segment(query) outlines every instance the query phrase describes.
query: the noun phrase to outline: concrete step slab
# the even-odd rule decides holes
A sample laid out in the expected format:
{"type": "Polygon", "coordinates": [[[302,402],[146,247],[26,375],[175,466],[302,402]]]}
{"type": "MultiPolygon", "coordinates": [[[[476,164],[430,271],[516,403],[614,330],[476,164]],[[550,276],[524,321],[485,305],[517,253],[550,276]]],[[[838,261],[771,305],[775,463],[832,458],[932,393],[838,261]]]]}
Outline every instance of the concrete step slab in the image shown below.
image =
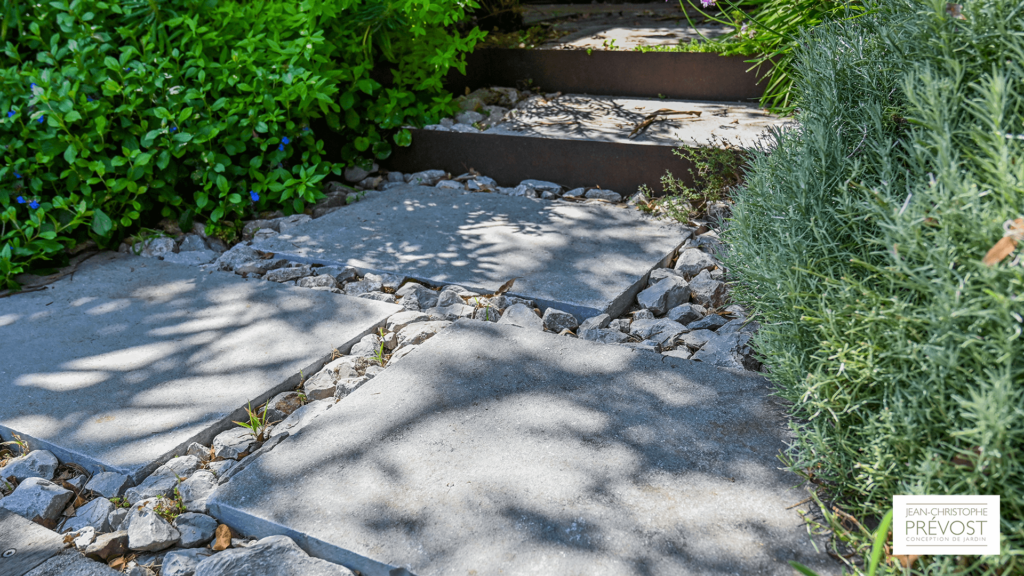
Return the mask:
{"type": "Polygon", "coordinates": [[[627,307],[652,269],[667,262],[689,234],[683,227],[651,219],[634,210],[610,205],[580,205],[487,193],[476,193],[405,185],[382,192],[369,192],[362,201],[297,227],[272,239],[255,242],[253,246],[296,260],[356,267],[364,271],[395,273],[437,284],[456,284],[481,293],[492,293],[508,280],[518,277],[511,293],[536,300],[544,308],[551,306],[584,318],[602,313],[617,315],[627,307]]]}
{"type": "Polygon", "coordinates": [[[336,347],[343,352],[402,308],[395,305],[261,281],[221,272],[209,273],[152,259],[103,253],[85,262],[76,272],[41,291],[0,299],[0,397],[0,435],[8,441],[15,432],[28,440],[30,447],[50,450],[62,461],[78,463],[94,472],[105,470],[127,475],[137,482],[170,456],[183,453],[190,442],[206,443],[241,416],[240,408],[297,385],[300,371],[309,376],[336,347]]]}
{"type": "Polygon", "coordinates": [[[513,327],[462,319],[368,383],[221,487],[209,503],[213,514],[230,525],[256,537],[285,533],[313,554],[374,576],[383,576],[395,565],[421,576],[448,574],[541,574],[792,575],[788,560],[797,560],[826,575],[840,572],[830,559],[813,548],[798,512],[786,508],[805,499],[798,478],[781,470],[776,457],[788,436],[781,408],[772,402],[767,381],[755,374],[731,372],[694,362],[513,327]]]}

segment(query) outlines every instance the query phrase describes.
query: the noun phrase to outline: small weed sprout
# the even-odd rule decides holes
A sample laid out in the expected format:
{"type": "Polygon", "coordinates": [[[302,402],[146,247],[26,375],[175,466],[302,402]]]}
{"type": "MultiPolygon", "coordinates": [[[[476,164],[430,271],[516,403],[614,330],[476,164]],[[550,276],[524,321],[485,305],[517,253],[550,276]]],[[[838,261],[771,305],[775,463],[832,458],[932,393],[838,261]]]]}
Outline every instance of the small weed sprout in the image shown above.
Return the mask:
{"type": "Polygon", "coordinates": [[[374,359],[378,364],[379,366],[384,367],[387,361],[387,359],[384,352],[385,346],[384,344],[385,332],[383,328],[379,328],[378,333],[381,339],[380,343],[374,353],[374,359]]]}
{"type": "MultiPolygon", "coordinates": [[[[650,212],[658,211],[673,219],[684,222],[706,213],[710,205],[726,197],[742,181],[741,167],[745,158],[724,140],[713,138],[706,146],[691,148],[682,147],[672,152],[681,159],[690,161],[693,165],[689,170],[694,186],[688,185],[668,171],[660,180],[666,196],[649,201],[639,207],[643,210],[650,212]]],[[[654,192],[645,185],[639,189],[647,198],[654,198],[654,192]]]]}
{"type": "Polygon", "coordinates": [[[130,505],[127,499],[123,497],[113,497],[109,499],[112,504],[117,508],[129,508],[130,505]]]}
{"type": "Polygon", "coordinates": [[[13,458],[26,455],[30,452],[27,442],[21,438],[18,434],[13,435],[13,440],[4,442],[0,442],[0,446],[16,446],[18,450],[18,454],[14,454],[10,449],[0,449],[0,460],[7,458],[13,458]]]}
{"type": "Polygon", "coordinates": [[[261,416],[258,410],[256,411],[252,410],[251,403],[246,407],[248,418],[247,422],[234,421],[235,424],[248,429],[255,439],[260,442],[264,442],[267,428],[274,423],[268,422],[269,414],[268,410],[269,406],[269,399],[264,406],[261,416]]]}
{"type": "Polygon", "coordinates": [[[163,501],[158,502],[154,509],[157,514],[169,522],[173,522],[178,515],[188,512],[184,504],[178,487],[174,487],[173,496],[170,500],[170,504],[167,504],[163,501]]]}

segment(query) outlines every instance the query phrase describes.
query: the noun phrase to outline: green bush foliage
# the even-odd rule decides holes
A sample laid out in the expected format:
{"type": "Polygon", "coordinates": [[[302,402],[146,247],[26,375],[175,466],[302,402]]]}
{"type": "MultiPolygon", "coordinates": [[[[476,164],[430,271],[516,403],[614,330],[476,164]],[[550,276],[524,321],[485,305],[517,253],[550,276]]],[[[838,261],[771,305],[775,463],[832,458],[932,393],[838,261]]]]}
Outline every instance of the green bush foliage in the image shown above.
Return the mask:
{"type": "Polygon", "coordinates": [[[761,104],[767,108],[780,113],[792,112],[791,90],[793,85],[795,48],[799,45],[801,32],[812,29],[825,21],[858,17],[864,12],[861,0],[701,0],[699,6],[697,0],[684,0],[689,7],[698,11],[708,20],[731,27],[731,32],[711,42],[701,42],[707,47],[700,51],[714,51],[726,56],[733,55],[752,55],[753,68],[766,82],[761,104]]]}
{"type": "Polygon", "coordinates": [[[440,82],[450,68],[464,69],[464,55],[482,35],[477,29],[461,35],[451,25],[463,17],[464,3],[453,0],[416,1],[354,0],[265,0],[253,2],[205,0],[120,1],[81,0],[34,3],[5,0],[2,34],[5,43],[0,80],[0,285],[14,286],[12,277],[37,261],[58,260],[70,246],[89,238],[106,247],[134,228],[160,217],[178,219],[187,228],[196,217],[227,233],[241,216],[279,208],[288,213],[300,212],[320,197],[323,178],[347,165],[387,157],[394,146],[408,146],[411,134],[401,127],[432,122],[451,111],[450,95],[443,92],[440,82]],[[326,161],[324,135],[310,128],[326,123],[340,144],[340,164],[326,161]],[[370,75],[375,66],[393,69],[385,86],[370,75]]]}
{"type": "Polygon", "coordinates": [[[986,253],[1004,234],[1003,223],[1024,213],[1024,4],[1019,0],[981,0],[964,5],[964,21],[949,13],[945,1],[883,0],[862,18],[826,24],[803,37],[796,55],[797,128],[775,134],[754,155],[726,237],[734,249],[728,263],[740,279],[734,297],[760,313],[764,325],[756,344],[783,396],[792,402],[797,440],[789,456],[795,469],[809,475],[856,515],[882,517],[895,494],[999,494],[1002,498],[1002,555],[998,557],[937,557],[920,560],[914,572],[933,574],[1007,574],[1024,572],[1024,351],[1024,273],[1019,250],[993,268],[981,263],[986,253]]]}

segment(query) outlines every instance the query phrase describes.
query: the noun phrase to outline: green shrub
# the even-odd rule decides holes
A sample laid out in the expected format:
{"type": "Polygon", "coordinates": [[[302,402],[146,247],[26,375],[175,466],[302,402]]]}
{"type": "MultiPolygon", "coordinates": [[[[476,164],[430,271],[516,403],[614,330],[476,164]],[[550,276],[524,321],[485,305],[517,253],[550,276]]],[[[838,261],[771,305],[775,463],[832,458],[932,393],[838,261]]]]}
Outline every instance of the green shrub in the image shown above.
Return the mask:
{"type": "Polygon", "coordinates": [[[241,216],[281,208],[287,213],[300,212],[321,196],[322,179],[346,165],[389,156],[392,147],[409,145],[410,133],[401,127],[432,122],[451,111],[450,95],[443,92],[440,81],[451,67],[464,67],[464,55],[482,35],[476,29],[463,36],[450,29],[463,15],[463,3],[455,1],[267,0],[255,2],[200,0],[131,1],[63,0],[38,4],[5,0],[2,34],[5,46],[0,85],[0,285],[14,286],[12,277],[37,261],[59,259],[65,249],[90,237],[105,247],[146,222],[162,218],[178,219],[185,228],[197,217],[228,232],[241,216]],[[316,120],[329,126],[340,146],[341,165],[326,161],[324,134],[310,129],[316,120]],[[386,87],[370,76],[376,64],[393,70],[386,87]]]}
{"type": "Polygon", "coordinates": [[[863,13],[863,4],[858,0],[700,0],[700,7],[696,0],[684,0],[690,7],[703,14],[707,20],[731,27],[730,33],[711,42],[702,42],[708,46],[704,51],[713,51],[725,55],[751,55],[754,70],[766,81],[764,94],[761,99],[762,105],[776,112],[787,113],[793,109],[790,92],[793,85],[793,72],[794,52],[798,45],[801,32],[837,18],[853,18],[863,13]],[[708,11],[714,5],[716,12],[708,11]]]}
{"type": "Polygon", "coordinates": [[[1019,251],[994,267],[983,266],[982,257],[1003,235],[1003,222],[1024,214],[1024,5],[1020,0],[983,0],[965,5],[963,22],[946,13],[946,2],[883,1],[862,19],[827,24],[804,36],[796,55],[797,129],[773,134],[753,158],[726,237],[733,247],[728,263],[740,279],[734,297],[761,314],[764,326],[755,343],[782,395],[792,402],[797,440],[790,454],[795,469],[809,475],[854,514],[882,517],[895,494],[999,494],[1002,498],[1002,555],[998,557],[936,557],[917,564],[927,574],[1024,573],[1024,339],[1024,273],[1019,251]]]}

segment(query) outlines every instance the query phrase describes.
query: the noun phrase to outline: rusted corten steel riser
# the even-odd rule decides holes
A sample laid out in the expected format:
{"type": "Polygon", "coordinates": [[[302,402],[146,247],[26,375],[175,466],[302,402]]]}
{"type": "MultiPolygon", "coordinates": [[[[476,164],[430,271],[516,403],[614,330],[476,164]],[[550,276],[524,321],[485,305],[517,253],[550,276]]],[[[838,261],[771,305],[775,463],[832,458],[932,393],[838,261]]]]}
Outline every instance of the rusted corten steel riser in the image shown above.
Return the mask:
{"type": "Polygon", "coordinates": [[[628,196],[635,192],[642,183],[660,193],[660,177],[668,170],[685,181],[689,181],[690,162],[675,156],[670,146],[628,144],[581,140],[566,140],[534,137],[460,133],[414,129],[411,147],[396,148],[391,157],[383,163],[387,169],[409,173],[428,169],[443,169],[455,176],[466,172],[471,168],[494,179],[502,186],[514,186],[524,179],[548,180],[570,188],[599,186],[628,196]]]}
{"type": "Polygon", "coordinates": [[[532,80],[532,85],[546,92],[655,98],[661,96],[671,99],[721,101],[755,101],[764,93],[766,67],[753,72],[747,57],[697,53],[644,53],[629,51],[593,51],[589,56],[585,50],[542,50],[482,49],[467,55],[466,76],[454,71],[448,74],[446,85],[457,94],[482,87],[497,86],[517,87],[519,81],[532,80]]]}

